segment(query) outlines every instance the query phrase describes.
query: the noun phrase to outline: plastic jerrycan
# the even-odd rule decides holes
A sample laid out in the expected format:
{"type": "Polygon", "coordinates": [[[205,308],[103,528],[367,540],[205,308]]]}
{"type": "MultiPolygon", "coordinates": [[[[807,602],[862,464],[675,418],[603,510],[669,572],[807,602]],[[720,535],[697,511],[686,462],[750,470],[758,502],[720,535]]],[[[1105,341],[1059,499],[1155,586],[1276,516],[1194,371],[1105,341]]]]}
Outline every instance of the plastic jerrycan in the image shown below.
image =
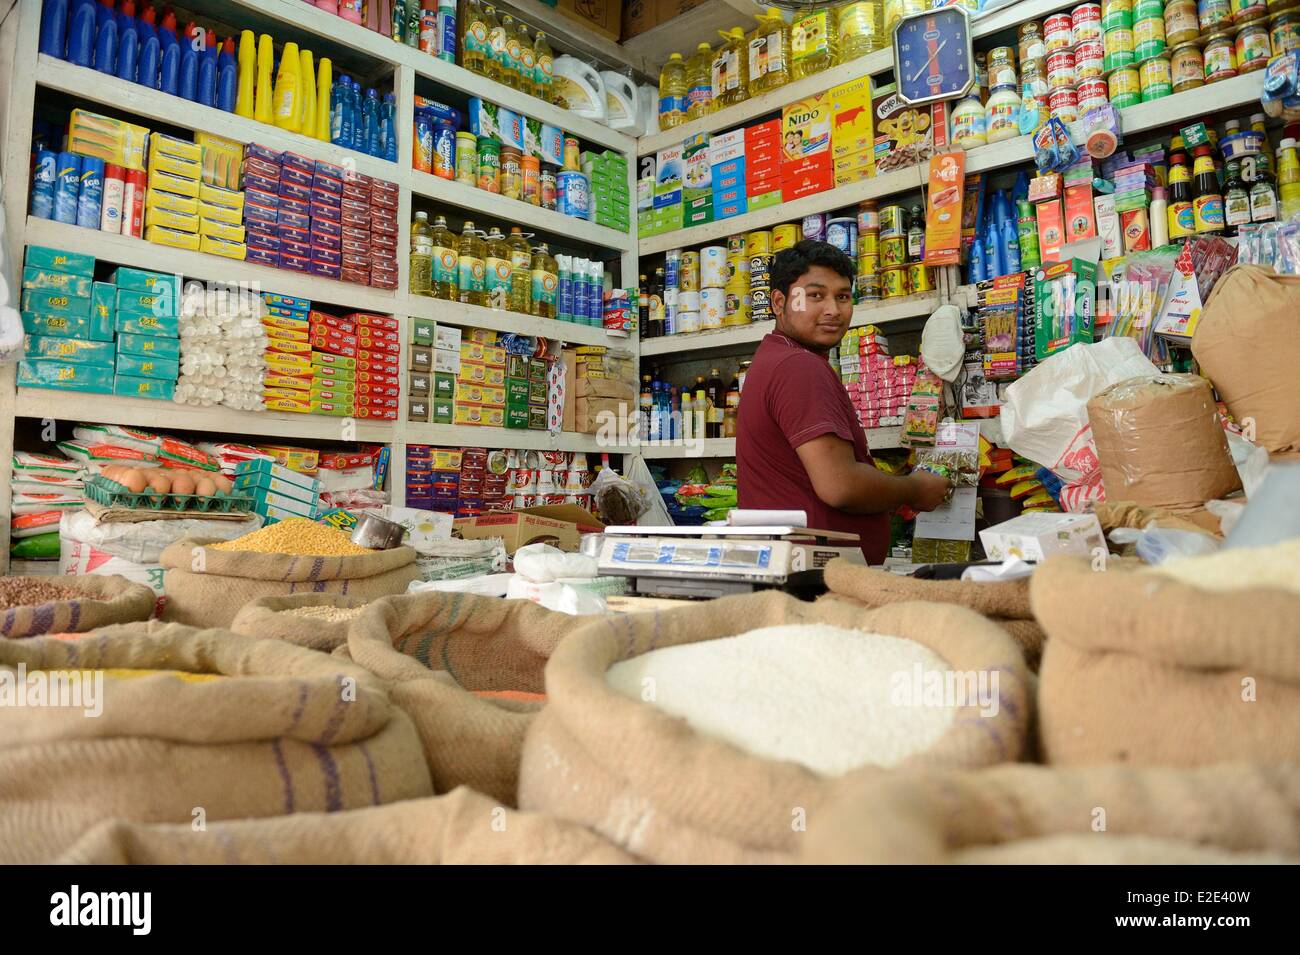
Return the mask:
{"type": "Polygon", "coordinates": [[[635,85],[630,78],[612,71],[601,71],[599,75],[605,86],[606,120],[611,129],[621,131],[636,131],[641,127],[638,91],[635,85]]]}
{"type": "Polygon", "coordinates": [[[562,55],[554,60],[554,75],[553,92],[555,100],[560,100],[574,113],[602,123],[606,121],[606,95],[604,83],[598,71],[577,58],[567,55],[562,55]]]}

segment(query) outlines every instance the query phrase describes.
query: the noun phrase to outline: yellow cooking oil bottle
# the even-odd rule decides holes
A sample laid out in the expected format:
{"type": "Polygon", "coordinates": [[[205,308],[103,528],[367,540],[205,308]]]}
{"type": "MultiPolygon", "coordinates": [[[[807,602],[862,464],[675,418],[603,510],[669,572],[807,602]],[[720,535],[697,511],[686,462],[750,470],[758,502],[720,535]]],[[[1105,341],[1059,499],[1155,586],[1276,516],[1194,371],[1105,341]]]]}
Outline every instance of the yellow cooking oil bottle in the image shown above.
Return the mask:
{"type": "Polygon", "coordinates": [[[712,94],[711,71],[713,56],[713,50],[707,42],[700,42],[695,53],[687,60],[686,75],[688,91],[686,121],[698,119],[713,111],[712,94]]]}
{"type": "Polygon", "coordinates": [[[431,293],[435,298],[454,302],[458,297],[458,267],[459,255],[457,238],[448,227],[445,216],[436,216],[430,231],[430,239],[432,260],[431,293]]]}
{"type": "Polygon", "coordinates": [[[487,32],[487,45],[484,51],[486,76],[495,81],[505,83],[505,31],[492,5],[484,5],[483,10],[484,21],[487,32]]]}
{"type": "Polygon", "coordinates": [[[687,109],[687,92],[686,67],[681,54],[674,52],[662,67],[659,82],[659,102],[658,113],[660,129],[665,130],[677,127],[686,121],[687,109]]]}
{"type": "Polygon", "coordinates": [[[758,17],[757,25],[748,37],[748,86],[751,97],[780,87],[789,82],[791,74],[791,31],[779,9],[769,9],[758,17]]]}
{"type": "Polygon", "coordinates": [[[797,80],[823,71],[838,64],[838,37],[836,11],[827,4],[796,13],[791,32],[792,79],[797,80]]]}
{"type": "Polygon", "coordinates": [[[475,228],[473,221],[466,221],[459,241],[458,252],[458,301],[464,304],[485,305],[485,294],[486,244],[475,228]]]}
{"type": "Polygon", "coordinates": [[[531,314],[537,317],[554,319],[556,315],[556,301],[558,286],[558,269],[556,260],[550,253],[547,245],[543,243],[534,247],[531,262],[531,314]]]}
{"type": "Polygon", "coordinates": [[[431,288],[433,264],[432,231],[426,211],[417,211],[410,227],[409,279],[408,283],[410,294],[428,296],[432,294],[431,288]]]}
{"type": "Polygon", "coordinates": [[[718,31],[724,42],[714,53],[711,81],[714,110],[720,109],[746,101],[749,97],[748,82],[748,52],[745,34],[741,27],[734,27],[727,31],[718,31]]]}
{"type": "Polygon", "coordinates": [[[886,46],[883,33],[883,0],[862,0],[843,4],[838,11],[838,62],[845,63],[886,46]]]}
{"type": "Polygon", "coordinates": [[[483,10],[478,0],[465,0],[462,15],[461,48],[461,63],[464,68],[480,75],[487,75],[488,24],[483,10]]]}
{"type": "Polygon", "coordinates": [[[489,232],[486,240],[485,287],[486,304],[491,308],[505,310],[509,305],[512,266],[511,261],[511,251],[503,234],[495,225],[489,232]]]}
{"type": "Polygon", "coordinates": [[[524,314],[529,314],[531,310],[531,267],[532,251],[527,239],[523,235],[519,226],[513,226],[507,241],[511,265],[511,276],[508,306],[510,310],[524,314]]]}

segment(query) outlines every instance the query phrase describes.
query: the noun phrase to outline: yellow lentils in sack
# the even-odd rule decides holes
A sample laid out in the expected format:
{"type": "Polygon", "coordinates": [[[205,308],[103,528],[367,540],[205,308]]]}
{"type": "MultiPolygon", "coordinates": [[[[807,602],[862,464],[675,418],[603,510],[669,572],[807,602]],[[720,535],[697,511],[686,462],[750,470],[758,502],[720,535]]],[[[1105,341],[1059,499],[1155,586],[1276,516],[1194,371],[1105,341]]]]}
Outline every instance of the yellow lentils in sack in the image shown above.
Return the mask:
{"type": "Polygon", "coordinates": [[[304,518],[289,518],[227,542],[209,545],[213,549],[220,550],[308,556],[357,556],[371,554],[370,550],[353,543],[345,533],[304,518]]]}

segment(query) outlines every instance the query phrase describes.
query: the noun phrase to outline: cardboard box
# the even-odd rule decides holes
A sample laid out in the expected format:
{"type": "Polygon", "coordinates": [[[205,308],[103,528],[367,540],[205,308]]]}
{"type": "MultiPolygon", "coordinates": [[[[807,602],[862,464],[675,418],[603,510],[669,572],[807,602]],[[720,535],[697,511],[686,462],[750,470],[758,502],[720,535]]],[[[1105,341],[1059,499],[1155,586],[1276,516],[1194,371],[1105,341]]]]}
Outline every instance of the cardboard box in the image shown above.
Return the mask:
{"type": "Polygon", "coordinates": [[[914,106],[906,103],[898,95],[894,83],[874,90],[872,101],[872,119],[874,134],[877,174],[909,167],[930,160],[934,150],[933,111],[930,106],[914,106]]]}
{"type": "Polygon", "coordinates": [[[1100,548],[1102,553],[1106,553],[1106,542],[1099,522],[1095,514],[1075,514],[1031,513],[1024,514],[998,525],[980,531],[980,539],[989,560],[1001,561],[1013,556],[1029,561],[1041,561],[1054,554],[1071,554],[1088,557],[1100,548]]]}
{"type": "Polygon", "coordinates": [[[582,534],[603,532],[605,526],[591,513],[576,505],[566,504],[533,507],[510,512],[455,520],[453,527],[457,537],[473,540],[499,537],[503,540],[508,554],[513,555],[519,548],[532,543],[546,543],[568,552],[576,552],[582,534]]]}
{"type": "Polygon", "coordinates": [[[575,431],[584,434],[596,434],[601,426],[612,419],[612,423],[633,421],[637,412],[636,401],[620,398],[587,397],[589,398],[575,398],[575,431]]]}
{"type": "Polygon", "coordinates": [[[831,145],[831,104],[829,94],[822,92],[790,104],[782,109],[782,161],[783,169],[823,155],[829,156],[831,145]]]}
{"type": "MultiPolygon", "coordinates": [[[[562,16],[575,20],[583,26],[614,41],[619,41],[622,18],[622,0],[558,0],[556,8],[562,16]]],[[[558,24],[559,29],[563,34],[563,24],[558,24]]]]}
{"type": "Polygon", "coordinates": [[[830,92],[832,126],[831,135],[833,159],[870,151],[874,162],[874,133],[872,119],[872,97],[870,77],[863,77],[833,88],[830,92]]]}

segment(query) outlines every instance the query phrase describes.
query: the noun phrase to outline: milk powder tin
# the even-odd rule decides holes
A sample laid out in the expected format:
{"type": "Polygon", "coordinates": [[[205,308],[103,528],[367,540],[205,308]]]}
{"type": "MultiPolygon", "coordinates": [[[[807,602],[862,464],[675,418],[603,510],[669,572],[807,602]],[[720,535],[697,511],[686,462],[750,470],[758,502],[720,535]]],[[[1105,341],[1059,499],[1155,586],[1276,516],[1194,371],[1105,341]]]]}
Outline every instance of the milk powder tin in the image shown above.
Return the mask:
{"type": "Polygon", "coordinates": [[[772,252],[773,240],[772,232],[764,230],[747,233],[745,237],[744,250],[746,255],[751,256],[772,252]]]}
{"type": "Polygon", "coordinates": [[[912,263],[907,268],[907,275],[908,287],[912,293],[931,291],[934,289],[932,270],[928,267],[921,263],[912,263]]]}
{"type": "Polygon", "coordinates": [[[683,291],[698,291],[700,287],[700,252],[693,250],[682,252],[680,264],[679,279],[679,288],[683,291]]]}
{"type": "Polygon", "coordinates": [[[701,302],[700,315],[700,329],[722,328],[726,304],[726,292],[721,288],[703,288],[700,293],[701,302]]]}
{"type": "Polygon", "coordinates": [[[820,241],[824,241],[828,215],[824,213],[814,213],[803,218],[801,228],[803,238],[820,241]]]}
{"type": "Polygon", "coordinates": [[[701,289],[716,288],[721,288],[725,285],[727,254],[724,246],[708,246],[701,249],[699,253],[699,284],[701,289]]]}
{"type": "Polygon", "coordinates": [[[772,246],[774,252],[794,246],[801,237],[799,226],[792,224],[782,224],[774,227],[772,231],[772,246]]]}
{"type": "Polygon", "coordinates": [[[590,186],[585,173],[565,170],[559,173],[557,180],[557,212],[576,218],[587,218],[590,200],[590,186]]]}
{"type": "Polygon", "coordinates": [[[844,252],[852,258],[856,257],[857,249],[857,224],[856,217],[840,217],[829,220],[827,227],[826,240],[831,245],[844,252]]]}
{"type": "Polygon", "coordinates": [[[1049,54],[1047,61],[1047,77],[1049,92],[1061,89],[1073,88],[1077,81],[1075,70],[1075,58],[1073,52],[1069,50],[1060,50],[1049,54]]]}

